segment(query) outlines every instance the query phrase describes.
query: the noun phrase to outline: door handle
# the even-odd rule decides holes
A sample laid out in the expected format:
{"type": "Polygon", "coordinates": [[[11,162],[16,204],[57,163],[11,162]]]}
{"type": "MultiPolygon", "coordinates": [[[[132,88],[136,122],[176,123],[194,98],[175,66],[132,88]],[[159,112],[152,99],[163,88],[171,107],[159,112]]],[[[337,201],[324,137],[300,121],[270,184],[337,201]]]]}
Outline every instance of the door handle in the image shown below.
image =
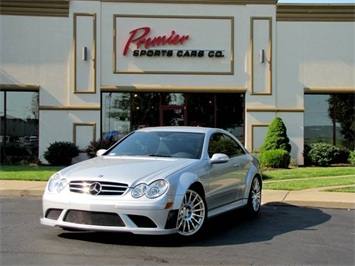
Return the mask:
{"type": "Polygon", "coordinates": [[[232,166],[236,167],[240,167],[240,164],[238,163],[236,163],[232,166]]]}

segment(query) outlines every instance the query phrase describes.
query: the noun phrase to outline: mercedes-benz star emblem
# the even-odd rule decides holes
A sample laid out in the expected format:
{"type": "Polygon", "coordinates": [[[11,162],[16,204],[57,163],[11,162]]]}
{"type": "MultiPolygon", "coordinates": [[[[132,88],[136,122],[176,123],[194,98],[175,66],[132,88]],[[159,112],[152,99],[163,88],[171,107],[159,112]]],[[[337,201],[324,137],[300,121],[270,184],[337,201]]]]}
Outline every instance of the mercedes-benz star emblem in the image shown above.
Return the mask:
{"type": "Polygon", "coordinates": [[[89,194],[93,195],[97,195],[101,192],[102,188],[102,186],[99,182],[95,182],[91,184],[89,188],[89,194]]]}

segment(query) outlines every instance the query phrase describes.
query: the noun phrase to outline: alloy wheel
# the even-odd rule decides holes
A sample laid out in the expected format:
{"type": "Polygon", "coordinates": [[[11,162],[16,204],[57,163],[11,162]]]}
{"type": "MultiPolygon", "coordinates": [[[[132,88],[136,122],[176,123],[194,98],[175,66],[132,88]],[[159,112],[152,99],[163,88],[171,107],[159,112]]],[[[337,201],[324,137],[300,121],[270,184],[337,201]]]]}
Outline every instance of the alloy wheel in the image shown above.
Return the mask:
{"type": "Polygon", "coordinates": [[[193,190],[188,190],[185,195],[178,213],[177,226],[179,234],[186,236],[192,235],[198,232],[201,228],[204,222],[206,214],[205,204],[203,199],[198,193],[193,190]]]}
{"type": "Polygon", "coordinates": [[[261,204],[261,186],[260,181],[258,178],[254,178],[253,182],[252,183],[250,194],[251,205],[252,209],[255,213],[259,211],[261,204]]]}

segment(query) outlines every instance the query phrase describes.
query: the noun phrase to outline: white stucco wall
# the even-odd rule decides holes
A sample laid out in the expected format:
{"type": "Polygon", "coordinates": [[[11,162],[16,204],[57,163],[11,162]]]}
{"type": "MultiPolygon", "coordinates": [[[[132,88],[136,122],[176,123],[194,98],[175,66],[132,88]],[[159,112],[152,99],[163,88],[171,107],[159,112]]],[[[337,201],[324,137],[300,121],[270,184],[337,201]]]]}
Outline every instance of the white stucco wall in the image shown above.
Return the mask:
{"type": "MultiPolygon", "coordinates": [[[[304,108],[304,99],[305,89],[310,88],[321,93],[325,91],[329,93],[343,92],[346,90],[355,88],[355,22],[278,22],[276,31],[277,37],[276,49],[277,53],[276,58],[276,102],[279,107],[292,108],[304,108]]],[[[303,163],[302,149],[304,142],[303,140],[304,118],[303,112],[290,115],[282,115],[284,121],[288,129],[288,133],[293,146],[292,156],[297,156],[299,164],[303,163]],[[293,152],[297,148],[297,153],[293,152]]]]}
{"type": "Polygon", "coordinates": [[[66,103],[68,96],[68,68],[70,52],[70,41],[71,37],[69,29],[69,20],[66,18],[54,18],[23,16],[0,16],[1,34],[1,43],[0,56],[1,60],[0,75],[0,84],[13,84],[40,85],[40,105],[58,105],[66,103]]]}
{"type": "MultiPolygon", "coordinates": [[[[237,5],[190,5],[156,4],[102,3],[102,21],[101,27],[102,41],[101,45],[102,65],[102,72],[101,81],[103,85],[118,85],[125,86],[140,85],[175,86],[207,86],[246,87],[249,79],[250,78],[246,72],[248,65],[249,37],[250,25],[250,16],[256,15],[269,16],[274,16],[274,7],[266,6],[258,6],[258,8],[253,8],[249,6],[237,5]],[[165,23],[163,18],[159,19],[163,22],[159,25],[155,26],[154,31],[164,34],[168,28],[172,30],[178,28],[179,19],[171,20],[168,16],[173,16],[190,17],[190,28],[184,28],[183,33],[191,35],[191,42],[193,42],[193,38],[199,38],[204,35],[205,46],[200,45],[196,47],[191,46],[188,42],[181,48],[195,50],[203,49],[208,46],[208,42],[215,42],[218,50],[218,42],[224,47],[224,37],[232,33],[234,44],[233,50],[234,58],[234,75],[198,75],[184,75],[154,74],[150,75],[144,74],[116,74],[112,73],[113,54],[109,51],[113,51],[112,33],[113,25],[113,16],[116,14],[123,14],[129,16],[138,16],[135,20],[143,20],[144,16],[165,16],[165,23]],[[221,17],[226,18],[233,17],[234,32],[230,33],[222,28],[211,31],[211,27],[207,27],[213,23],[213,16],[217,20],[221,17]],[[208,18],[205,23],[194,27],[194,21],[199,17],[202,19],[208,18]]],[[[159,60],[151,60],[154,67],[159,69],[159,60]]],[[[197,61],[200,59],[185,59],[188,68],[189,61],[197,61]]],[[[213,61],[206,60],[200,64],[213,64],[213,61]]],[[[163,71],[166,60],[160,60],[163,71]]],[[[132,30],[137,27],[133,21],[131,26],[132,30]]],[[[117,51],[121,54],[123,51],[117,51]]]]}

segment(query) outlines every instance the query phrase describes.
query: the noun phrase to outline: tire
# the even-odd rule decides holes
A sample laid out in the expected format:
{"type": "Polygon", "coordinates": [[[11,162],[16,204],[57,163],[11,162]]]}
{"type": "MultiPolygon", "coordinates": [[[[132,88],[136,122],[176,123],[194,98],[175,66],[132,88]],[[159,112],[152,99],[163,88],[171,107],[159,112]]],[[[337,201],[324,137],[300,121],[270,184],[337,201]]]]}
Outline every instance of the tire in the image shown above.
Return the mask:
{"type": "Polygon", "coordinates": [[[260,178],[256,177],[254,177],[252,182],[251,185],[248,199],[247,208],[248,213],[253,216],[257,216],[260,210],[261,206],[261,198],[262,186],[260,178]]]}
{"type": "Polygon", "coordinates": [[[177,223],[178,233],[183,236],[190,236],[194,235],[199,232],[203,225],[206,218],[206,206],[204,198],[197,192],[193,189],[189,189],[185,194],[183,200],[179,209],[178,214],[177,223]]]}

